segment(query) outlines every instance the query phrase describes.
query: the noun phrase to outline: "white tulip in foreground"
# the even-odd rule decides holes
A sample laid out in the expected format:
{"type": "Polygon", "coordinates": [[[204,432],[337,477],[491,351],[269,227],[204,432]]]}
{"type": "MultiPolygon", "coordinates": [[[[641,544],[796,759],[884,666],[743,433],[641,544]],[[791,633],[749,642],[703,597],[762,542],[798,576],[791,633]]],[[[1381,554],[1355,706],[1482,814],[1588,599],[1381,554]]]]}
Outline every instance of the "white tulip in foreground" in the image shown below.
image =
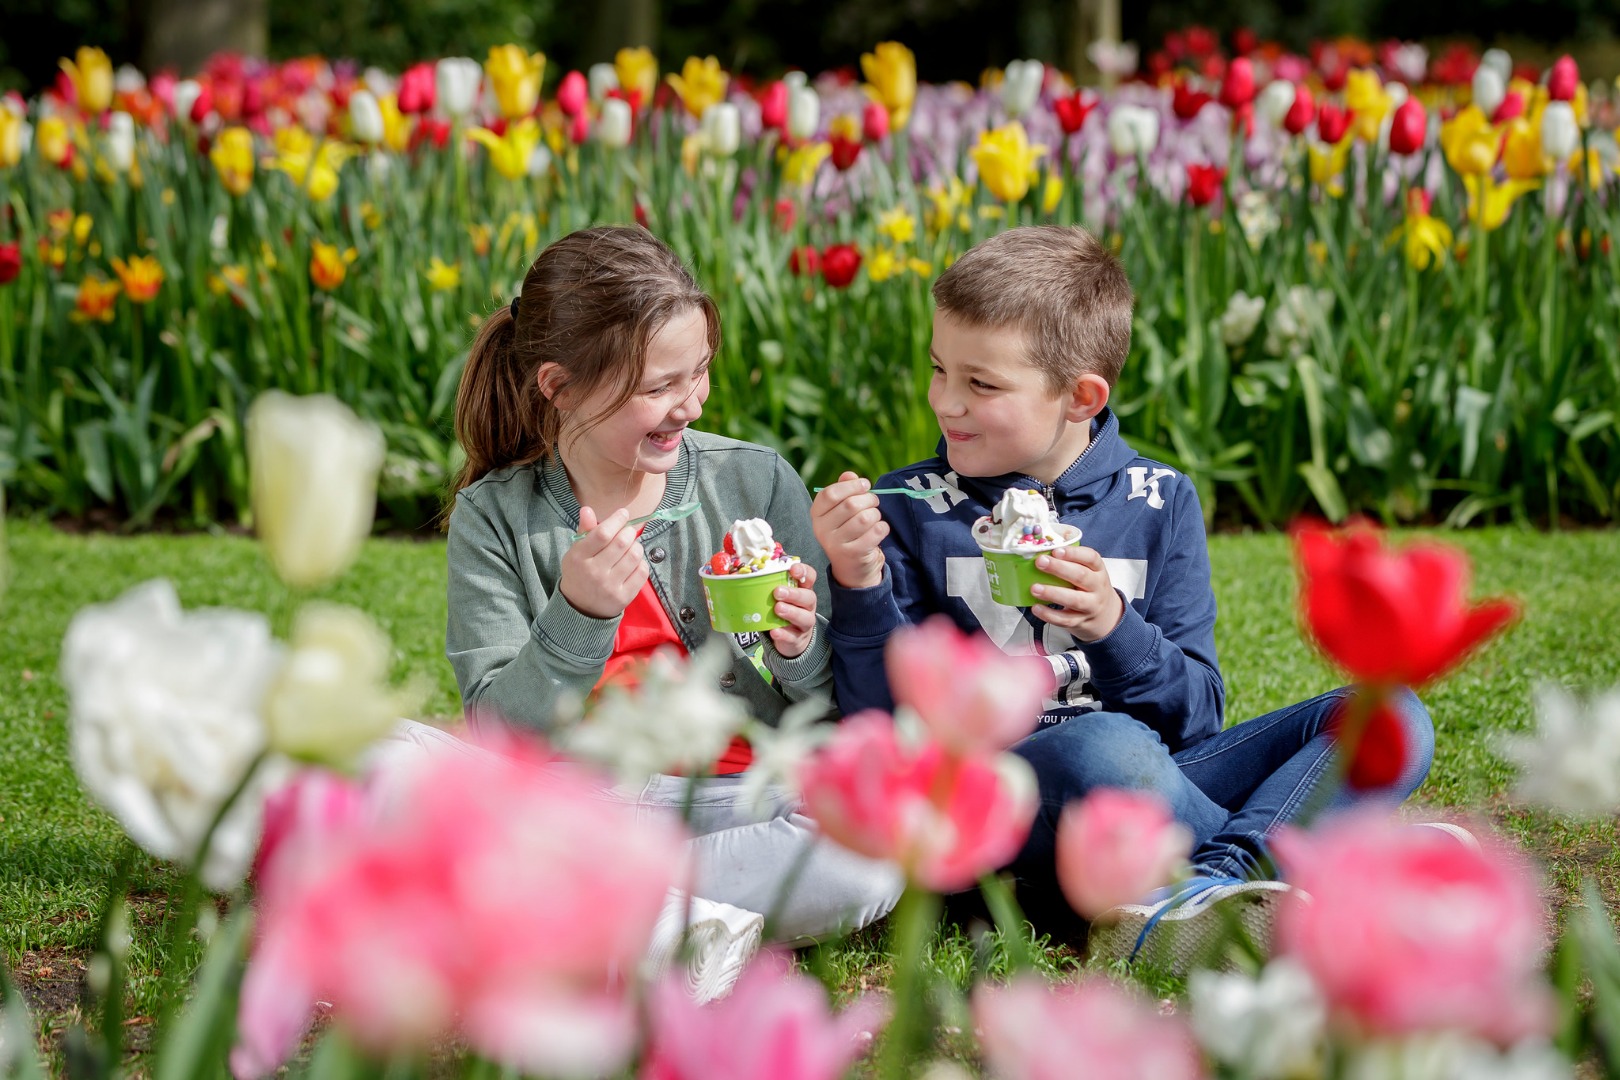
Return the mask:
{"type": "Polygon", "coordinates": [[[248,416],[247,437],[255,527],[279,576],[291,586],[312,587],[334,580],[352,561],[370,530],[375,509],[377,481],[384,454],[383,438],[374,425],[360,420],[348,407],[328,395],[298,397],[270,390],[257,398],[248,416]]]}
{"type": "MultiPolygon", "coordinates": [[[[210,823],[267,741],[260,709],[281,657],[264,616],[225,608],[183,612],[173,585],[158,579],[137,586],[112,603],[83,608],[71,622],[62,647],[60,674],[68,695],[72,761],[84,787],[143,849],[157,857],[190,865],[210,823]]],[[[205,884],[216,890],[228,890],[243,879],[257,846],[261,797],[285,772],[265,767],[218,827],[200,871],[205,884]]]]}

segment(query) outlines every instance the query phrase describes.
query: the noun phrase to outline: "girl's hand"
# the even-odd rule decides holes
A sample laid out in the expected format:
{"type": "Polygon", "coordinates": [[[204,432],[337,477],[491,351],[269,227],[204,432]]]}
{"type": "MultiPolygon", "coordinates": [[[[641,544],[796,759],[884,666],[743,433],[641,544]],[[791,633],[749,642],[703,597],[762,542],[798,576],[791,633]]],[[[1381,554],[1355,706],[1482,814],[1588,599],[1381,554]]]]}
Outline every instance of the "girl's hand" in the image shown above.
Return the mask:
{"type": "Polygon", "coordinates": [[[834,581],[847,588],[867,588],[881,583],[884,556],[880,543],[888,535],[889,527],[882,517],[877,496],[870,494],[871,481],[845,470],[836,482],[817,494],[811,508],[812,527],[817,540],[827,555],[834,581]]]}
{"type": "Polygon", "coordinates": [[[617,510],[599,523],[592,508],[581,507],[578,530],[587,534],[572,544],[562,558],[559,591],[568,603],[583,614],[600,619],[620,616],[648,579],[650,571],[635,529],[624,527],[630,516],[628,509],[617,510]]]}
{"type": "Polygon", "coordinates": [[[775,614],[789,621],[790,627],[771,629],[770,636],[778,654],[787,659],[796,658],[805,652],[811,643],[816,623],[817,596],[813,589],[817,576],[814,567],[798,561],[789,567],[789,572],[799,587],[780,587],[775,590],[775,614]]]}
{"type": "Polygon", "coordinates": [[[1080,642],[1092,642],[1106,636],[1116,628],[1124,615],[1124,602],[1113,586],[1105,564],[1098,550],[1083,546],[1073,546],[1037,556],[1037,569],[1061,578],[1070,583],[1069,588],[1037,583],[1031,587],[1031,592],[1043,605],[1031,608],[1036,617],[1048,623],[1068,629],[1080,642]]]}

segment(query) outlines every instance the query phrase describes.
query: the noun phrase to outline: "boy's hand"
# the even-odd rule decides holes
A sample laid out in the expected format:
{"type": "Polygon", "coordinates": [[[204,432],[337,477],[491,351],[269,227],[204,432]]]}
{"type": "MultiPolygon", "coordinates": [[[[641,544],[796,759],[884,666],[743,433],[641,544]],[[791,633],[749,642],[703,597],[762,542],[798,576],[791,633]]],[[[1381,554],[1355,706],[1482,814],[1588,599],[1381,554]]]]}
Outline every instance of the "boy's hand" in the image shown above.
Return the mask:
{"type": "Polygon", "coordinates": [[[1098,550],[1083,546],[1073,546],[1037,556],[1037,569],[1061,578],[1070,583],[1069,588],[1037,583],[1031,586],[1031,593],[1044,603],[1031,609],[1037,618],[1070,631],[1080,642],[1092,642],[1106,636],[1116,628],[1124,615],[1124,602],[1113,586],[1105,564],[1098,550]]]}
{"type": "Polygon", "coordinates": [[[629,518],[629,509],[617,510],[599,523],[592,508],[581,507],[578,530],[587,534],[572,544],[562,557],[559,590],[568,603],[583,614],[600,619],[610,618],[621,614],[646,582],[650,571],[635,529],[624,527],[629,518]]]}
{"type": "Polygon", "coordinates": [[[789,621],[790,626],[771,630],[770,637],[778,654],[787,659],[799,657],[810,646],[816,623],[817,596],[813,588],[816,581],[816,570],[802,561],[791,565],[788,571],[799,587],[778,587],[775,591],[775,614],[789,621]]]}
{"type": "Polygon", "coordinates": [[[827,555],[833,579],[845,588],[867,588],[881,583],[884,556],[879,544],[889,533],[889,526],[882,518],[878,497],[869,493],[871,482],[847,470],[834,483],[817,494],[811,508],[811,519],[815,536],[827,555]]]}

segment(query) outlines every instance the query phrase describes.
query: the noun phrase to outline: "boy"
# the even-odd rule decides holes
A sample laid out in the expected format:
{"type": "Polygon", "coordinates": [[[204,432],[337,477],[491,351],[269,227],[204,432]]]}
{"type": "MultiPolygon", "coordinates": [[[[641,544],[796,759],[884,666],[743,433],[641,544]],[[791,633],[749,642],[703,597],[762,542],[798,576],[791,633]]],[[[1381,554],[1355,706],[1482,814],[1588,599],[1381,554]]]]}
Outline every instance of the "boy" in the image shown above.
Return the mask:
{"type": "MultiPolygon", "coordinates": [[[[1264,936],[1281,883],[1266,880],[1265,835],[1300,811],[1314,784],[1329,772],[1332,738],[1327,730],[1344,690],[1221,731],[1225,696],[1214,645],[1215,608],[1200,502],[1187,477],[1128,448],[1106,403],[1129,349],[1134,297],[1121,263],[1082,228],[1035,227],[1009,230],[974,246],[936,281],[929,399],[943,433],[939,456],[884,475],[877,485],[938,492],[932,499],[870,495],[867,481],[847,472],[814,500],[811,523],[829,558],[833,599],[829,630],[840,709],[893,708],[881,656],[891,631],[943,611],[965,630],[981,630],[1007,652],[1045,654],[1059,686],[1032,735],[1013,748],[1035,768],[1043,803],[1029,841],[1015,864],[1025,894],[1038,903],[1058,896],[1053,868],[1056,820],[1064,805],[1098,786],[1152,789],[1195,834],[1194,877],[1169,896],[1107,912],[1091,928],[1091,954],[1134,955],[1159,919],[1218,927],[1220,919],[1200,919],[1224,899],[1248,928],[1264,936]],[[1041,606],[1021,610],[992,602],[982,555],[969,530],[1011,486],[1040,490],[1062,521],[1082,528],[1083,544],[1040,556],[1037,564],[1069,585],[1034,587],[1041,606]]],[[[1413,751],[1401,780],[1371,797],[1398,804],[1423,780],[1432,754],[1432,728],[1422,706],[1409,694],[1402,709],[1413,751]]],[[[1177,955],[1147,951],[1157,967],[1180,968],[1200,935],[1172,935],[1177,955]]]]}

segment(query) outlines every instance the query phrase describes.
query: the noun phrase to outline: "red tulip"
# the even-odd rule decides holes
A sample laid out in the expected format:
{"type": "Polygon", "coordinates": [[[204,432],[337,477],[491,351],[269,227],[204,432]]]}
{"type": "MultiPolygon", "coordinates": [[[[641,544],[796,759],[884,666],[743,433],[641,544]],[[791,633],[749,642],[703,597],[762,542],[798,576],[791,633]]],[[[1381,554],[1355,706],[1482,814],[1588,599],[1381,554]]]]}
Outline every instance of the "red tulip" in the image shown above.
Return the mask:
{"type": "Polygon", "coordinates": [[[790,254],[789,263],[790,272],[795,276],[813,276],[820,273],[822,260],[820,251],[813,245],[806,245],[794,248],[790,254]]]}
{"type": "Polygon", "coordinates": [[[1565,54],[1555,61],[1548,76],[1547,88],[1550,99],[1557,101],[1570,101],[1574,98],[1579,81],[1579,73],[1577,64],[1571,56],[1565,54]]]}
{"type": "Polygon", "coordinates": [[[788,110],[789,88],[785,82],[779,80],[770,84],[760,96],[759,101],[761,113],[761,121],[764,128],[779,131],[785,130],[788,110]]]}
{"type": "Polygon", "coordinates": [[[1086,102],[1083,90],[1076,90],[1073,95],[1056,98],[1053,103],[1054,110],[1065,133],[1072,135],[1080,130],[1091,111],[1096,107],[1097,99],[1093,98],[1090,102],[1086,102]]]}
{"type": "Polygon", "coordinates": [[[195,124],[201,124],[214,109],[214,92],[211,81],[204,79],[199,81],[200,90],[189,112],[189,119],[195,124]]]}
{"type": "Polygon", "coordinates": [[[14,241],[6,244],[0,244],[0,285],[10,284],[19,276],[21,268],[20,244],[14,241]]]}
{"type": "Polygon", "coordinates": [[[776,201],[773,208],[773,219],[778,229],[785,233],[791,231],[796,223],[798,214],[798,204],[793,198],[783,197],[776,201]]]}
{"type": "Polygon", "coordinates": [[[1506,94],[1491,119],[1493,124],[1502,124],[1525,114],[1526,108],[1525,96],[1519,90],[1510,90],[1506,94]]]}
{"type": "Polygon", "coordinates": [[[853,280],[861,264],[861,255],[854,246],[847,244],[829,245],[822,253],[821,260],[822,276],[828,285],[837,288],[847,287],[853,280]]]}
{"type": "Polygon", "coordinates": [[[881,105],[876,102],[868,101],[863,112],[862,124],[863,136],[867,142],[880,142],[889,135],[890,128],[890,119],[888,111],[881,105]]]}
{"type": "Polygon", "coordinates": [[[829,135],[832,162],[839,171],[845,171],[852,167],[858,159],[863,145],[861,141],[849,138],[836,131],[829,135]]]}
{"type": "Polygon", "coordinates": [[[1214,100],[1211,94],[1192,89],[1186,82],[1178,81],[1173,88],[1172,109],[1177,117],[1185,121],[1194,119],[1205,105],[1214,100]]]}
{"type": "Polygon", "coordinates": [[[408,67],[401,76],[397,96],[398,107],[403,114],[416,114],[428,112],[433,108],[436,100],[436,64],[425,62],[408,67]]]}
{"type": "Polygon", "coordinates": [[[590,128],[590,118],[587,110],[583,109],[573,116],[569,123],[568,130],[570,141],[577,145],[583,144],[588,139],[590,128]]]}
{"type": "Polygon", "coordinates": [[[1392,786],[1400,777],[1408,758],[1408,741],[1404,726],[1389,699],[1379,694],[1371,700],[1369,711],[1366,698],[1352,697],[1341,706],[1329,729],[1339,743],[1350,742],[1345,779],[1351,788],[1364,791],[1392,786]]]}
{"type": "Polygon", "coordinates": [[[1353,111],[1328,103],[1323,103],[1318,113],[1317,123],[1318,133],[1322,141],[1334,146],[1344,138],[1354,117],[1353,111]]]}
{"type": "Polygon", "coordinates": [[[1331,67],[1323,70],[1322,77],[1324,88],[1331,93],[1337,93],[1343,90],[1346,84],[1350,67],[1349,62],[1341,60],[1331,67]]]}
{"type": "Polygon", "coordinates": [[[1312,522],[1293,529],[1295,550],[1302,574],[1300,601],[1305,624],[1324,653],[1359,682],[1383,686],[1422,686],[1443,675],[1514,618],[1519,608],[1512,600],[1494,599],[1471,607],[1465,598],[1470,563],[1460,550],[1434,543],[1417,543],[1400,550],[1386,549],[1380,532],[1365,524],[1337,531],[1312,522]]]}
{"type": "Polygon", "coordinates": [[[1227,171],[1223,168],[1205,164],[1187,164],[1188,187],[1186,192],[1189,202],[1196,207],[1202,207],[1211,203],[1220,192],[1227,171]]]}
{"type": "Polygon", "coordinates": [[[1251,29],[1247,27],[1240,27],[1232,33],[1232,46],[1234,54],[1240,56],[1245,56],[1255,51],[1258,47],[1259,42],[1258,35],[1251,29]]]}
{"type": "Polygon", "coordinates": [[[1180,31],[1171,31],[1165,35],[1163,51],[1172,59],[1178,61],[1184,58],[1188,52],[1185,32],[1180,31]]]}
{"type": "Polygon", "coordinates": [[[648,216],[645,205],[638,199],[634,205],[634,216],[635,220],[639,226],[645,229],[649,229],[648,216]]]}
{"type": "Polygon", "coordinates": [[[1220,93],[1221,103],[1235,110],[1252,102],[1257,91],[1252,62],[1247,57],[1237,57],[1230,62],[1220,93]]]}
{"type": "Polygon", "coordinates": [[[428,116],[422,116],[412,131],[409,146],[413,151],[425,143],[431,143],[436,149],[443,150],[448,145],[451,127],[448,121],[428,116]]]}
{"type": "Polygon", "coordinates": [[[557,104],[566,116],[575,117],[582,112],[588,99],[589,91],[587,80],[581,72],[575,70],[566,73],[559,84],[556,96],[557,104]]]}
{"type": "Polygon", "coordinates": [[[1409,97],[1393,113],[1389,138],[1389,148],[1392,153],[1406,155],[1414,154],[1423,148],[1426,134],[1427,111],[1420,101],[1409,97]]]}
{"type": "Polygon", "coordinates": [[[1284,119],[1284,127],[1289,133],[1297,136],[1305,131],[1315,119],[1316,109],[1313,95],[1309,88],[1302,83],[1296,87],[1295,98],[1284,119]]]}
{"type": "Polygon", "coordinates": [[[1185,33],[1185,47],[1188,54],[1195,58],[1202,58],[1215,55],[1220,47],[1217,35],[1208,28],[1200,26],[1192,26],[1185,33]]]}

